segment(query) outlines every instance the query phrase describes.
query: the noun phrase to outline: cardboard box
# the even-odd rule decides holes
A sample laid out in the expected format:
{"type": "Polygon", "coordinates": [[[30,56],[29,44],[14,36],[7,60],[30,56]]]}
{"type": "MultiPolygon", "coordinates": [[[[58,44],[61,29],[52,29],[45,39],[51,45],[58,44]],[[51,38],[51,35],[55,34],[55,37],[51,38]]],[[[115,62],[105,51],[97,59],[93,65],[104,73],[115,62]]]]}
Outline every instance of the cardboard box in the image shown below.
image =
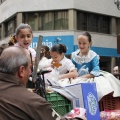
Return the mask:
{"type": "Polygon", "coordinates": [[[93,82],[91,83],[81,83],[68,86],[65,87],[60,89],[56,89],[55,91],[59,92],[61,94],[70,100],[71,100],[71,103],[73,108],[78,107],[85,108],[86,110],[86,116],[88,120],[100,120],[100,113],[99,109],[98,100],[96,88],[96,84],[93,82]]]}

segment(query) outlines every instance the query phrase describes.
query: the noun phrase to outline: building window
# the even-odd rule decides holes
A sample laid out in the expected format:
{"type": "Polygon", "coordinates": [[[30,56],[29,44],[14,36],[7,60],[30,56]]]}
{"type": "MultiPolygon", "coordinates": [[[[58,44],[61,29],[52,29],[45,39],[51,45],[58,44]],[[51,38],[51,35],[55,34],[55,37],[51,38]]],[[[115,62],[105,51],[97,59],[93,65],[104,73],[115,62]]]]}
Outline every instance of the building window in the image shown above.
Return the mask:
{"type": "Polygon", "coordinates": [[[57,30],[61,30],[68,29],[68,12],[66,11],[61,11],[63,12],[59,11],[61,12],[56,11],[58,12],[54,12],[54,29],[57,30]]]}
{"type": "Polygon", "coordinates": [[[117,34],[120,34],[120,18],[116,18],[117,28],[117,34]]]}
{"type": "Polygon", "coordinates": [[[33,31],[37,30],[38,24],[37,25],[38,21],[38,13],[26,13],[24,17],[25,17],[25,23],[29,24],[31,27],[33,31]]]}
{"type": "Polygon", "coordinates": [[[109,34],[110,32],[110,27],[109,29],[110,22],[110,18],[109,17],[96,14],[93,14],[79,11],[77,13],[77,29],[80,30],[92,31],[93,32],[105,33],[109,34]]]}
{"type": "Polygon", "coordinates": [[[90,24],[92,21],[91,27],[90,25],[91,31],[95,32],[99,32],[99,26],[100,28],[99,23],[100,19],[99,21],[99,15],[91,15],[90,24]]]}
{"type": "Polygon", "coordinates": [[[9,36],[10,35],[15,33],[16,25],[16,17],[13,18],[5,23],[5,37],[9,36]]]}
{"type": "Polygon", "coordinates": [[[53,30],[54,23],[53,18],[53,14],[54,16],[53,12],[42,12],[44,13],[39,13],[39,24],[38,22],[39,26],[38,30],[53,30]]]}
{"type": "Polygon", "coordinates": [[[50,11],[52,12],[48,12],[32,13],[25,13],[24,16],[24,22],[29,24],[35,32],[36,29],[36,31],[41,30],[63,30],[68,29],[68,11],[50,11]]]}
{"type": "Polygon", "coordinates": [[[79,30],[87,30],[87,14],[81,13],[80,12],[77,16],[77,26],[79,30]]]}

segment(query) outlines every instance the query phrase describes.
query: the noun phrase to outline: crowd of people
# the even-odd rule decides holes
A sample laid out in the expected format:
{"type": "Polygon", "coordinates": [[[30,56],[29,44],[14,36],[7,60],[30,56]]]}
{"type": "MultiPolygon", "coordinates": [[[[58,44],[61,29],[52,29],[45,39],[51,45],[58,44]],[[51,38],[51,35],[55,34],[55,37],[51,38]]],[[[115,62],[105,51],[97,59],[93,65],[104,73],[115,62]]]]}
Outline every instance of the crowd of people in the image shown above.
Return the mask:
{"type": "MultiPolygon", "coordinates": [[[[43,98],[34,93],[31,92],[26,89],[26,85],[28,81],[29,77],[32,72],[34,68],[34,62],[36,57],[36,53],[35,49],[29,47],[32,41],[33,37],[33,33],[31,27],[27,24],[21,23],[16,29],[15,36],[11,37],[11,38],[8,44],[4,44],[0,46],[0,92],[1,90],[0,95],[1,96],[0,103],[0,119],[3,120],[15,120],[13,119],[22,120],[53,120],[68,119],[66,118],[61,118],[52,108],[51,104],[49,103],[43,98]]],[[[74,80],[76,78],[94,78],[100,76],[99,57],[99,55],[90,49],[90,48],[92,44],[92,38],[90,34],[91,33],[85,32],[84,33],[79,35],[78,38],[78,48],[75,52],[71,53],[71,59],[70,59],[64,56],[67,50],[66,45],[62,44],[54,44],[51,49],[48,47],[44,45],[42,45],[40,52],[40,60],[38,65],[38,69],[45,69],[50,68],[55,71],[57,72],[57,79],[59,80],[67,78],[70,80],[74,80]]]]}

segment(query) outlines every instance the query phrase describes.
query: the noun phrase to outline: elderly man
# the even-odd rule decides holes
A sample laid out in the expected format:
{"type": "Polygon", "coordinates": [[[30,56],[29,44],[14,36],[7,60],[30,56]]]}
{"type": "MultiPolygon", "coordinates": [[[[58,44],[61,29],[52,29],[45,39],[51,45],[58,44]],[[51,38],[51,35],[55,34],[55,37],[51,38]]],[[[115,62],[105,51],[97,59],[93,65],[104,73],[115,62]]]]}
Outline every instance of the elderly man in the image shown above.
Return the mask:
{"type": "Polygon", "coordinates": [[[44,99],[36,94],[28,91],[25,87],[26,84],[28,80],[31,70],[31,62],[30,57],[28,51],[20,47],[8,47],[10,48],[6,48],[2,53],[0,57],[0,120],[59,120],[60,118],[54,111],[49,103],[44,99]]]}

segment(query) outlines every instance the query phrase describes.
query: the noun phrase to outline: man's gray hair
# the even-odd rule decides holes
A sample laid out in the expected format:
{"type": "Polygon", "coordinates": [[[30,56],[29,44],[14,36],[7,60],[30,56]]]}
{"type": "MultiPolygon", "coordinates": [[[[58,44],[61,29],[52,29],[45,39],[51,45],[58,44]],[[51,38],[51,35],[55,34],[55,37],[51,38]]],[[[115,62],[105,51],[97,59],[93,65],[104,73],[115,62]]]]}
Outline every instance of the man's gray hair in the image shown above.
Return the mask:
{"type": "Polygon", "coordinates": [[[29,62],[29,58],[28,55],[29,55],[27,50],[21,47],[17,47],[13,46],[11,47],[9,47],[5,49],[2,53],[0,57],[0,72],[9,74],[14,75],[17,73],[20,67],[21,66],[25,66],[23,67],[27,68],[29,62]]]}

